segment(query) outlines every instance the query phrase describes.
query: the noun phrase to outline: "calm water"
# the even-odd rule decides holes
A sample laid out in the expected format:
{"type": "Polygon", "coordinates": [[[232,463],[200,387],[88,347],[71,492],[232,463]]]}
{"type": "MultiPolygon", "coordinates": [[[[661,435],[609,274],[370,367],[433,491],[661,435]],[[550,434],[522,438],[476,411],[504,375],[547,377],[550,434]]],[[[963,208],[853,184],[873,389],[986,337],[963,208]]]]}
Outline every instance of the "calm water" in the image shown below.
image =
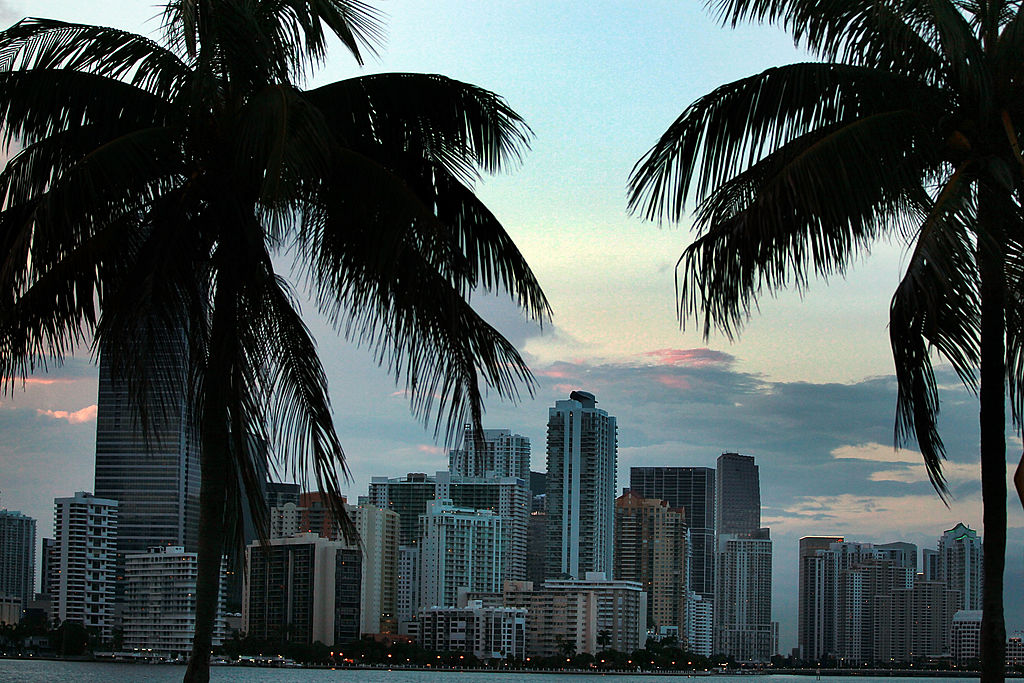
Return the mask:
{"type": "MultiPolygon", "coordinates": [[[[787,676],[721,676],[688,679],[684,676],[587,675],[496,673],[440,671],[436,672],[371,670],[339,670],[267,669],[223,666],[211,668],[211,681],[221,683],[301,683],[324,682],[349,683],[472,683],[479,681],[486,683],[652,683],[673,680],[707,681],[711,683],[812,683],[815,677],[787,676]]],[[[181,681],[184,671],[183,666],[41,661],[35,660],[0,660],[0,683],[169,683],[181,681]]],[[[837,681],[843,683],[960,683],[970,679],[873,677],[833,678],[822,677],[821,681],[837,681]]]]}

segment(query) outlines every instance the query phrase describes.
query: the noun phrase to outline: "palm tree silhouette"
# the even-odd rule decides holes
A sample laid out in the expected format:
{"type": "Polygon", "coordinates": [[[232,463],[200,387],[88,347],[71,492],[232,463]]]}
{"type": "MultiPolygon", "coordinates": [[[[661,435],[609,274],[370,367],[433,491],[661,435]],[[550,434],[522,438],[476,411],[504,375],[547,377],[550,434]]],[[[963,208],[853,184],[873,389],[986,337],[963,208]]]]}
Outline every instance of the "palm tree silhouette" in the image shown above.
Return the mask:
{"type": "Polygon", "coordinates": [[[1005,636],[1002,599],[1006,528],[1005,398],[1008,388],[1014,426],[1020,430],[1022,409],[1022,274],[1024,270],[1021,198],[1024,163],[1018,141],[1024,110],[1024,84],[1019,77],[1024,47],[1024,12],[1019,1],[996,0],[718,0],[711,3],[725,22],[766,21],[782,24],[800,45],[823,61],[778,67],[723,86],[689,106],[634,169],[630,182],[630,207],[649,218],[679,220],[692,199],[698,236],[682,255],[677,269],[680,317],[702,316],[705,337],[714,327],[733,337],[764,293],[791,285],[803,289],[810,277],[843,273],[852,258],[881,236],[894,235],[912,245],[907,270],[890,303],[890,335],[898,385],[895,437],[897,446],[916,438],[933,485],[944,499],[948,492],[942,472],[944,449],[935,424],[940,406],[930,353],[939,352],[980,400],[982,494],[984,502],[983,679],[1003,679],[1005,636]]]}
{"type": "Polygon", "coordinates": [[[326,317],[349,339],[362,344],[405,385],[414,413],[425,421],[436,414],[435,434],[453,435],[467,419],[480,425],[483,384],[510,398],[533,380],[517,350],[471,308],[469,297],[476,290],[507,292],[530,316],[542,321],[550,311],[533,273],[501,225],[471,191],[474,180],[515,162],[528,143],[529,129],[498,95],[434,74],[379,74],[304,90],[305,79],[325,59],[327,40],[335,36],[360,63],[382,35],[378,12],[358,0],[170,0],[162,13],[162,41],[108,28],[29,18],[0,33],[0,115],[5,143],[21,147],[0,174],[3,209],[0,213],[0,375],[9,390],[15,378],[61,358],[90,337],[126,379],[139,412],[156,400],[169,379],[147,376],[147,358],[178,351],[188,355],[187,387],[201,445],[200,535],[196,633],[186,680],[206,681],[222,551],[237,531],[245,501],[258,512],[261,469],[254,462],[252,443],[265,443],[278,466],[314,480],[330,501],[338,500],[344,455],[333,425],[324,372],[288,280],[276,271],[273,256],[293,255],[296,274],[326,317]]]}

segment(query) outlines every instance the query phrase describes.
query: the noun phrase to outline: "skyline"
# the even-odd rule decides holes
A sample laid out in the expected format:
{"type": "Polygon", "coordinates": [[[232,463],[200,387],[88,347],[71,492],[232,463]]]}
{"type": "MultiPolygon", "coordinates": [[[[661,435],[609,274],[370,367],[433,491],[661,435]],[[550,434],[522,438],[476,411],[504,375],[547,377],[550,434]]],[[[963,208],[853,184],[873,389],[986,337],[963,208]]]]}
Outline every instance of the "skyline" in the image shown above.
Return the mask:
{"type": "MultiPolygon", "coordinates": [[[[932,491],[917,452],[891,449],[896,392],[887,342],[886,313],[904,255],[900,245],[881,245],[843,280],[813,282],[804,298],[791,291],[765,301],[735,345],[715,334],[706,345],[694,320],[681,333],[674,313],[672,267],[690,235],[685,226],[662,228],[625,215],[625,185],[629,169],[687,104],[720,84],[801,57],[781,30],[772,28],[723,29],[702,7],[658,1],[634,11],[606,1],[563,8],[533,0],[496,7],[463,0],[423,4],[398,0],[375,4],[388,12],[388,43],[363,71],[336,48],[316,82],[390,69],[438,72],[499,92],[534,128],[533,148],[518,169],[479,184],[480,195],[504,224],[534,268],[554,307],[554,320],[542,330],[520,319],[510,305],[479,297],[487,316],[524,352],[538,379],[536,398],[516,407],[488,401],[485,428],[508,428],[531,437],[533,470],[543,471],[545,409],[575,389],[593,392],[601,407],[620,420],[618,490],[627,485],[631,465],[711,466],[724,451],[755,455],[762,471],[763,525],[771,527],[775,546],[775,618],[782,623],[783,651],[795,644],[797,537],[834,534],[865,541],[907,540],[925,548],[961,519],[983,534],[977,467],[977,406],[945,370],[941,430],[951,458],[946,470],[955,497],[948,511],[932,491]]],[[[41,539],[52,524],[52,498],[92,489],[97,369],[81,353],[63,369],[30,378],[26,391],[0,398],[0,423],[8,436],[0,449],[0,505],[37,517],[41,539]]],[[[402,392],[367,353],[342,341],[305,305],[306,318],[315,333],[330,381],[338,429],[354,479],[345,489],[353,502],[374,475],[398,476],[446,469],[444,449],[411,417],[402,392]]],[[[64,0],[0,2],[0,18],[8,23],[27,14],[111,24],[146,34],[155,30],[153,3],[122,0],[91,8],[64,0]]],[[[1011,495],[1006,584],[1024,580],[1024,514],[1011,495]]],[[[1008,631],[1023,629],[1021,600],[1007,596],[1008,631]]],[[[1022,442],[1014,436],[1009,453],[1013,462],[1022,442]]]]}

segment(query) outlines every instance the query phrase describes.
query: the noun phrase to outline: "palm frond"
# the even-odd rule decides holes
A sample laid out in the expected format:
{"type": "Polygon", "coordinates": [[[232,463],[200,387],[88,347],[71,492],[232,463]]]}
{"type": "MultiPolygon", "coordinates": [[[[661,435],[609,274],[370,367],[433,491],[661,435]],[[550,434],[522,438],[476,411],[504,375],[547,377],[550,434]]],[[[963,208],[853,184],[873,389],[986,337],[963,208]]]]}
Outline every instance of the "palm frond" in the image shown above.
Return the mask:
{"type": "Polygon", "coordinates": [[[932,484],[940,495],[946,495],[946,484],[940,468],[946,453],[937,429],[939,401],[930,355],[932,348],[938,350],[952,365],[967,388],[976,391],[980,332],[978,283],[972,235],[968,225],[974,211],[970,176],[961,169],[950,178],[924,220],[905,274],[893,297],[890,308],[890,337],[898,386],[895,438],[898,446],[913,438],[918,442],[932,484]]]}
{"type": "Polygon", "coordinates": [[[374,158],[380,158],[381,148],[404,154],[414,152],[443,165],[464,183],[472,183],[480,172],[495,173],[514,162],[518,162],[528,145],[531,132],[520,117],[497,95],[481,88],[437,75],[399,73],[366,76],[342,81],[308,91],[305,96],[320,109],[342,145],[374,158]]]}
{"type": "Polygon", "coordinates": [[[629,208],[649,219],[681,220],[695,179],[694,200],[702,203],[713,191],[775,150],[807,133],[882,112],[918,109],[924,116],[949,107],[934,90],[910,79],[866,68],[838,64],[802,63],[772,69],[718,88],[689,106],[636,165],[629,180],[629,208]]]}
{"type": "Polygon", "coordinates": [[[680,258],[677,272],[680,322],[691,314],[704,316],[704,336],[715,326],[731,338],[743,324],[763,290],[777,290],[792,283],[803,289],[812,273],[822,277],[844,271],[850,257],[900,220],[913,217],[916,206],[927,198],[919,182],[929,157],[917,154],[921,125],[914,112],[895,110],[807,134],[786,145],[718,188],[698,209],[697,224],[701,232],[680,258]]]}
{"type": "Polygon", "coordinates": [[[51,71],[60,70],[94,75],[125,82],[164,100],[172,101],[191,77],[188,67],[175,54],[149,39],[132,33],[111,28],[69,23],[47,19],[27,18],[0,33],[0,72],[39,70],[51,71]]]}

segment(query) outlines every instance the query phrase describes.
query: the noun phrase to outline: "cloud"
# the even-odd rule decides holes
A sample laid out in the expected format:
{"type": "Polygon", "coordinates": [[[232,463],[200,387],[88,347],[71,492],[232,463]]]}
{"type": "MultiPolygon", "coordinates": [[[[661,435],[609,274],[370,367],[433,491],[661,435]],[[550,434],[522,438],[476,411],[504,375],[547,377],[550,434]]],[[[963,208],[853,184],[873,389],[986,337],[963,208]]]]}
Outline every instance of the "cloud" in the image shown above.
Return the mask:
{"type": "Polygon", "coordinates": [[[653,358],[657,364],[673,366],[700,367],[731,365],[735,359],[732,355],[726,353],[705,348],[681,349],[664,348],[646,352],[640,355],[644,357],[653,358]]]}
{"type": "Polygon", "coordinates": [[[60,420],[65,420],[71,424],[80,424],[96,420],[97,410],[97,405],[93,404],[79,410],[71,412],[62,410],[51,410],[37,409],[37,414],[51,417],[60,420]]]}
{"type": "Polygon", "coordinates": [[[417,445],[418,452],[434,455],[444,455],[447,453],[447,449],[439,446],[426,444],[421,444],[417,445]]]}
{"type": "Polygon", "coordinates": [[[843,460],[864,460],[873,462],[919,464],[922,460],[922,455],[918,452],[906,449],[895,450],[892,445],[885,445],[875,442],[870,442],[853,445],[845,445],[832,449],[830,453],[833,458],[843,460]]]}

